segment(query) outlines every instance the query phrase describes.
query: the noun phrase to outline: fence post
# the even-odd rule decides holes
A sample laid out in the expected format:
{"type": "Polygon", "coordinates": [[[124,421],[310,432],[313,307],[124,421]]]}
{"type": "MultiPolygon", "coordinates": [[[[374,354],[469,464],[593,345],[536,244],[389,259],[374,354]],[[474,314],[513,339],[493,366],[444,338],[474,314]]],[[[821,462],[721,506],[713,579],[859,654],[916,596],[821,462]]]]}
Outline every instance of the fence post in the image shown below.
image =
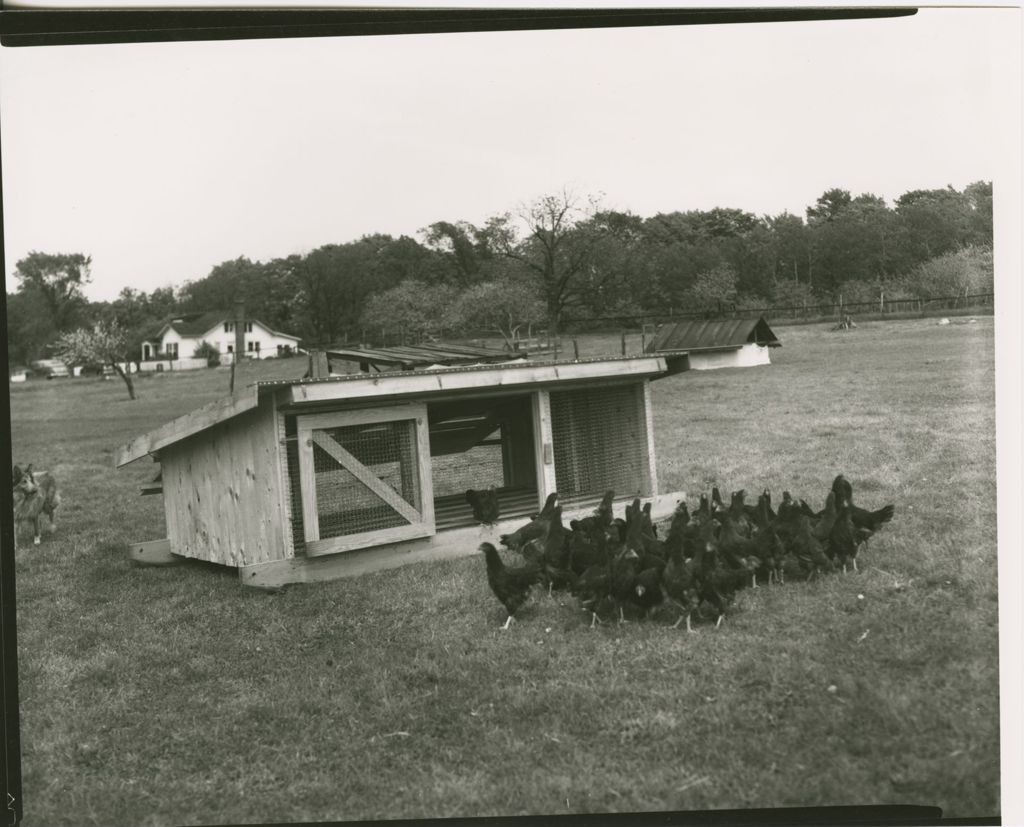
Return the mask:
{"type": "Polygon", "coordinates": [[[624,330],[621,333],[621,355],[626,356],[626,334],[624,330]]]}
{"type": "Polygon", "coordinates": [[[579,361],[579,355],[578,342],[575,336],[572,340],[573,345],[574,355],[574,361],[579,361]]]}

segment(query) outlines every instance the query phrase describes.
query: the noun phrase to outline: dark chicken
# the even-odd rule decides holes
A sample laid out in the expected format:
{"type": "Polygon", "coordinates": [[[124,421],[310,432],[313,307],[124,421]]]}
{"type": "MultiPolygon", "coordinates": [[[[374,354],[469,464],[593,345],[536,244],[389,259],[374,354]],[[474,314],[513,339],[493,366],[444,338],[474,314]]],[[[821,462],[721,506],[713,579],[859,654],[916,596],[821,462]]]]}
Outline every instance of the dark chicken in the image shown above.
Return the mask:
{"type": "Polygon", "coordinates": [[[515,614],[528,598],[532,587],[540,581],[542,574],[540,566],[529,560],[523,566],[513,567],[505,565],[493,544],[486,542],[480,545],[479,550],[485,555],[488,583],[492,591],[508,612],[508,617],[501,629],[506,630],[513,621],[515,614]]]}
{"type": "Polygon", "coordinates": [[[728,513],[732,520],[736,530],[741,536],[749,538],[752,534],[753,526],[745,501],[746,491],[742,489],[732,493],[728,513]]]}
{"type": "Polygon", "coordinates": [[[853,501],[852,486],[841,473],[835,479],[832,486],[832,490],[837,499],[844,499],[850,504],[851,518],[855,528],[866,530],[868,534],[862,534],[865,541],[886,523],[892,520],[895,508],[893,504],[889,504],[875,511],[868,511],[855,505],[853,501]]]}
{"type": "Polygon", "coordinates": [[[494,486],[490,486],[487,490],[480,491],[472,489],[466,490],[466,498],[472,509],[474,518],[480,523],[486,525],[492,525],[498,521],[500,514],[499,501],[494,486]]]}
{"type": "Polygon", "coordinates": [[[631,548],[627,547],[614,557],[610,566],[610,573],[609,594],[618,609],[620,623],[624,621],[623,604],[632,600],[636,584],[639,562],[639,555],[631,548]]]}
{"type": "Polygon", "coordinates": [[[845,574],[848,565],[852,565],[856,572],[856,555],[860,542],[853,524],[850,505],[848,500],[842,499],[839,505],[833,525],[829,534],[827,552],[829,556],[833,558],[845,574]]]}
{"type": "Polygon", "coordinates": [[[613,518],[612,504],[614,497],[614,490],[607,490],[593,514],[576,521],[569,523],[574,531],[583,531],[589,533],[606,528],[611,525],[613,518]]]}
{"type": "Polygon", "coordinates": [[[677,549],[682,552],[691,524],[691,518],[685,501],[681,501],[673,514],[663,545],[664,554],[667,561],[677,549]]]}
{"type": "Polygon", "coordinates": [[[767,572],[769,585],[774,580],[780,583],[784,582],[784,568],[785,549],[775,526],[774,518],[770,516],[770,495],[766,489],[759,498],[755,523],[757,530],[752,539],[752,553],[761,563],[760,568],[767,572]]]}
{"type": "Polygon", "coordinates": [[[685,618],[688,632],[692,632],[691,617],[693,611],[697,609],[700,603],[700,594],[699,577],[703,563],[704,554],[714,554],[714,525],[709,516],[699,527],[699,533],[693,543],[694,553],[689,560],[685,555],[686,547],[684,543],[674,544],[666,540],[669,550],[669,557],[662,575],[662,588],[668,601],[680,609],[683,613],[674,625],[675,629],[685,618]]]}
{"type": "Polygon", "coordinates": [[[745,505],[745,490],[734,491],[727,509],[717,488],[700,496],[700,507],[691,514],[685,501],[679,503],[661,540],[652,517],[653,503],[636,498],[625,507],[624,519],[612,516],[613,492],[608,490],[595,511],[565,527],[556,494],[551,496],[538,516],[501,541],[522,553],[527,563],[517,568],[504,565],[495,547],[488,543],[479,546],[487,560],[489,585],[509,612],[506,629],[537,583],[547,584],[549,590],[566,587],[592,617],[591,628],[617,609],[619,622],[625,622],[628,607],[633,617],[648,618],[663,602],[681,611],[673,629],[685,622],[691,632],[694,617],[721,624],[741,588],[757,586],[760,573],[782,585],[788,577],[807,580],[840,568],[857,570],[857,550],[879,527],[892,519],[894,509],[891,505],[872,513],[860,510],[851,502],[852,486],[839,474],[828,494],[824,509],[817,514],[803,501],[784,491],[776,513],[772,508],[770,489],[764,487],[756,506],[745,505]]]}
{"type": "Polygon", "coordinates": [[[548,497],[542,510],[533,520],[518,529],[512,535],[501,535],[499,539],[501,543],[509,549],[518,550],[529,541],[543,537],[546,533],[551,512],[554,508],[558,497],[557,493],[552,493],[548,497]]]}
{"type": "Polygon", "coordinates": [[[827,497],[825,510],[821,514],[812,531],[814,537],[825,544],[828,541],[835,523],[837,514],[836,507],[836,495],[830,491],[827,497]]]}
{"type": "Polygon", "coordinates": [[[562,525],[562,506],[554,506],[549,518],[545,535],[532,543],[540,546],[540,563],[543,574],[543,579],[547,581],[549,590],[569,588],[575,578],[570,566],[570,532],[562,525]]]}
{"type": "Polygon", "coordinates": [[[660,568],[654,567],[641,570],[636,577],[630,602],[641,610],[645,618],[664,600],[664,594],[662,588],[662,572],[664,565],[660,568]]]}

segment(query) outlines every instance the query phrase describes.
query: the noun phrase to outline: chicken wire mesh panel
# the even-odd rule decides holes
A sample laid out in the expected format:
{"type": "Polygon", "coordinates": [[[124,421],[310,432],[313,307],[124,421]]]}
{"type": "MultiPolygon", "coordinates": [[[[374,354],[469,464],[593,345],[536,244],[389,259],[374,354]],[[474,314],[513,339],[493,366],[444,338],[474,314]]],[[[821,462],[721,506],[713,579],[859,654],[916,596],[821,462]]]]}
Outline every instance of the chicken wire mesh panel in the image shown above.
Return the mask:
{"type": "Polygon", "coordinates": [[[400,510],[399,499],[416,511],[423,511],[419,479],[415,424],[412,419],[313,430],[313,468],[320,539],[324,539],[410,525],[410,521],[400,510]]]}
{"type": "Polygon", "coordinates": [[[296,428],[295,416],[287,416],[285,420],[285,455],[287,472],[289,483],[289,492],[291,508],[291,532],[295,554],[305,554],[305,542],[301,488],[300,464],[296,428]]]}
{"type": "Polygon", "coordinates": [[[599,495],[610,488],[622,495],[637,493],[643,490],[647,461],[647,442],[639,388],[633,384],[627,386],[550,392],[553,448],[557,490],[562,500],[599,495]]]}

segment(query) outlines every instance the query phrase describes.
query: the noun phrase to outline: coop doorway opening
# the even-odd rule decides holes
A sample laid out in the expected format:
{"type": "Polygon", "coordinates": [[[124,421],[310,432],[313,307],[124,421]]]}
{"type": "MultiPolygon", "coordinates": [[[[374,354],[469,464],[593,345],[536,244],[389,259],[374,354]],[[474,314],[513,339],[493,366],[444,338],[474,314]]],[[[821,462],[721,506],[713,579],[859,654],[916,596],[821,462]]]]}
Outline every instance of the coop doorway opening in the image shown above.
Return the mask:
{"type": "Polygon", "coordinates": [[[431,402],[427,408],[436,528],[440,530],[470,526],[476,523],[465,494],[468,489],[485,490],[493,486],[498,498],[501,519],[532,516],[538,509],[538,481],[532,397],[527,394],[431,402]]]}

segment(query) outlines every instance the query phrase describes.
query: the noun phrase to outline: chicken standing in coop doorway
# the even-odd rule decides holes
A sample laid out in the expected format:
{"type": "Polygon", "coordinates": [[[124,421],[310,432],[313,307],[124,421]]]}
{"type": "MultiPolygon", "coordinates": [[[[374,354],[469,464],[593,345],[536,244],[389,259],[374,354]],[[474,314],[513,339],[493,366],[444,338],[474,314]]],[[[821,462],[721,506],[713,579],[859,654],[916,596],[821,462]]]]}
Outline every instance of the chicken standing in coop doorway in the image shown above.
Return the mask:
{"type": "Polygon", "coordinates": [[[470,489],[466,491],[466,500],[471,506],[474,518],[480,523],[489,526],[494,524],[498,521],[500,514],[499,500],[493,485],[485,490],[478,490],[470,489]]]}

